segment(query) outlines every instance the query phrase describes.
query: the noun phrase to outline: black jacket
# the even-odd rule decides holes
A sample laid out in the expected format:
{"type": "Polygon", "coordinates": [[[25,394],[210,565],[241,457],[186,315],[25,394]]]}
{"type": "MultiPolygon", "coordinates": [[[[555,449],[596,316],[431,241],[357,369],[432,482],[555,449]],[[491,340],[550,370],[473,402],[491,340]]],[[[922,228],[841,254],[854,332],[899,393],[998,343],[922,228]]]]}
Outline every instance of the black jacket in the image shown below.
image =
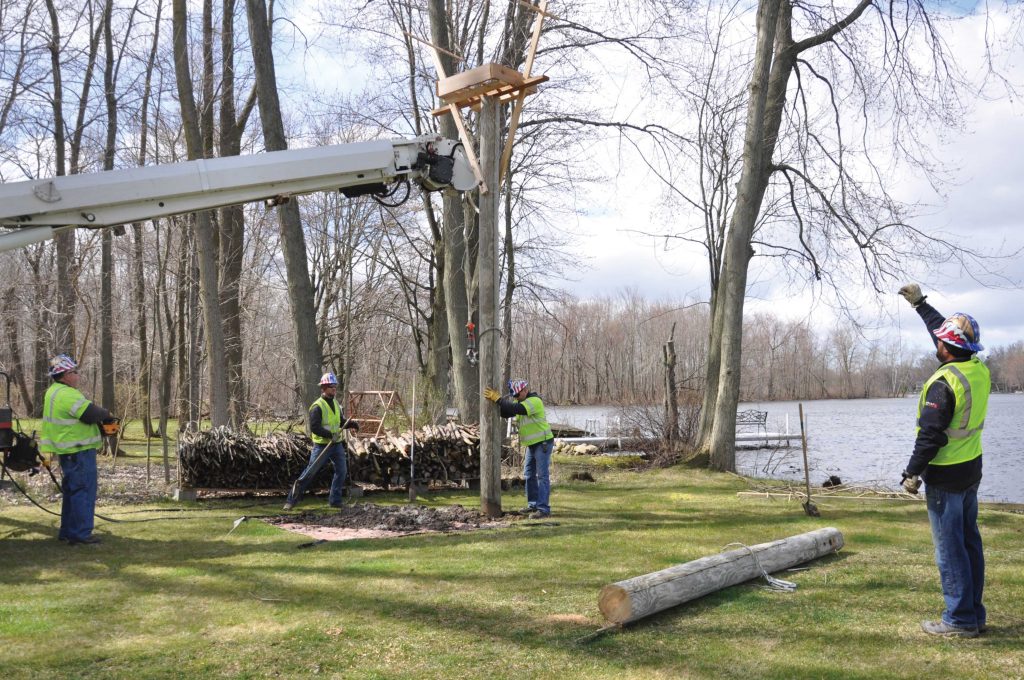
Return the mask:
{"type": "MultiPolygon", "coordinates": [[[[940,449],[948,443],[948,437],[945,433],[953,417],[955,408],[955,398],[952,387],[941,377],[931,385],[926,394],[919,421],[919,430],[912,455],[906,469],[907,475],[920,474],[926,483],[947,491],[961,492],[978,483],[982,477],[982,456],[966,462],[951,465],[935,466],[930,464],[940,449]]],[[[939,341],[932,332],[942,324],[945,318],[925,301],[916,308],[928,330],[929,336],[937,346],[939,341]]],[[[954,359],[951,363],[970,359],[954,359]]]]}

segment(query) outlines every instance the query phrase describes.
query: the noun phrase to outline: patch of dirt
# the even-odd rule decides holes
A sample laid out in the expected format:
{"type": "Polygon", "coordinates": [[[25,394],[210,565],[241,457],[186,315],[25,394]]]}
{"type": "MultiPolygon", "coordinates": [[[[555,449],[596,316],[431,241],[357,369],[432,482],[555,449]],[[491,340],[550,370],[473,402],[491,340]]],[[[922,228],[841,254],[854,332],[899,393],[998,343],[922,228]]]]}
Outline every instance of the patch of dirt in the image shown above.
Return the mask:
{"type": "MultiPolygon", "coordinates": [[[[457,505],[434,508],[420,505],[380,505],[360,502],[331,512],[310,511],[266,519],[269,523],[317,540],[349,540],[363,538],[386,538],[425,533],[460,532],[509,526],[512,522],[527,518],[508,512],[500,519],[492,519],[480,512],[457,505]]],[[[155,461],[151,466],[148,480],[145,464],[134,461],[128,464],[120,459],[115,467],[110,457],[99,457],[98,462],[98,506],[142,504],[164,500],[172,494],[175,486],[176,470],[172,467],[170,471],[171,484],[164,484],[163,467],[155,461]]],[[[60,493],[44,469],[37,474],[14,473],[14,479],[38,502],[55,510],[59,509],[60,493]]],[[[29,505],[30,501],[5,479],[0,486],[0,508],[7,505],[29,505]]],[[[281,492],[266,491],[262,492],[234,493],[203,492],[203,497],[266,496],[281,496],[281,492]]],[[[61,478],[58,468],[55,472],[58,483],[61,478]]]]}
{"type": "Polygon", "coordinates": [[[457,505],[434,508],[420,505],[379,505],[371,503],[357,503],[332,513],[308,512],[271,518],[265,520],[281,528],[320,540],[350,540],[360,538],[373,538],[392,537],[426,533],[456,532],[505,527],[523,516],[509,513],[498,519],[492,519],[480,512],[457,505]]]}

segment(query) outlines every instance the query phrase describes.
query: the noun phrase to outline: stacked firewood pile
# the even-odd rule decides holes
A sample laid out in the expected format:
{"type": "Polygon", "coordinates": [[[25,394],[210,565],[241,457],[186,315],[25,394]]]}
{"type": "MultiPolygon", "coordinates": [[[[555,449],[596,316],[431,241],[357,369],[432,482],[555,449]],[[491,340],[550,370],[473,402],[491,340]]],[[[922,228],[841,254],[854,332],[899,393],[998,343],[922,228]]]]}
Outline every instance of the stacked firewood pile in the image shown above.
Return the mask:
{"type": "MultiPolygon", "coordinates": [[[[307,465],[312,444],[310,439],[303,434],[279,432],[257,437],[247,432],[238,432],[226,427],[218,427],[207,431],[183,433],[180,438],[179,457],[180,483],[182,487],[217,489],[280,489],[289,487],[307,465]]],[[[313,488],[329,485],[332,470],[328,465],[317,478],[313,488]]]]}
{"type": "MultiPolygon", "coordinates": [[[[181,439],[179,456],[182,486],[192,488],[245,489],[282,489],[290,486],[307,464],[313,442],[303,433],[275,433],[258,437],[221,427],[204,432],[184,434],[181,439]]],[[[413,433],[353,439],[349,443],[348,465],[350,481],[387,488],[407,485],[409,478],[414,456],[416,481],[423,483],[442,483],[479,478],[479,432],[476,426],[449,423],[445,425],[428,425],[413,433]]],[[[311,489],[327,488],[333,471],[328,464],[318,475],[311,489]]],[[[504,446],[501,457],[506,465],[511,463],[515,449],[504,446]]]]}
{"type": "MultiPolygon", "coordinates": [[[[411,464],[414,459],[414,474],[417,481],[425,483],[438,482],[453,482],[470,479],[478,479],[480,475],[479,454],[479,431],[477,426],[454,423],[442,425],[428,425],[416,431],[414,442],[412,432],[395,435],[387,434],[380,437],[360,438],[352,441],[349,453],[349,468],[353,481],[370,483],[384,488],[408,484],[411,464]]],[[[507,466],[511,461],[515,450],[507,446],[502,449],[502,459],[507,466]]]]}

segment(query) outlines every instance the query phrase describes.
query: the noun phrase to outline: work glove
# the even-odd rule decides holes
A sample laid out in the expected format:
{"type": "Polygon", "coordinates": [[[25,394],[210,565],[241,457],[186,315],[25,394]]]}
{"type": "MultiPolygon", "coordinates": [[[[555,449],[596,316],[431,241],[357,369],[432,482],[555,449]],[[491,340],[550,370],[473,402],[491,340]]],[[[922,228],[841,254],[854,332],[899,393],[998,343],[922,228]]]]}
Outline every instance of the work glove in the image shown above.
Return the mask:
{"type": "Polygon", "coordinates": [[[103,436],[110,437],[114,437],[118,435],[120,431],[120,421],[116,418],[109,418],[102,421],[100,425],[100,429],[103,436]]]}
{"type": "Polygon", "coordinates": [[[922,294],[920,286],[915,283],[908,283],[901,287],[897,293],[902,296],[915,308],[921,304],[925,300],[925,296],[922,294]]]}
{"type": "Polygon", "coordinates": [[[902,487],[908,492],[915,495],[917,494],[921,485],[921,480],[919,475],[912,475],[903,470],[901,483],[902,487]]]}
{"type": "Polygon", "coordinates": [[[496,390],[492,388],[488,387],[483,390],[483,396],[490,401],[496,403],[500,400],[501,394],[496,390]]]}

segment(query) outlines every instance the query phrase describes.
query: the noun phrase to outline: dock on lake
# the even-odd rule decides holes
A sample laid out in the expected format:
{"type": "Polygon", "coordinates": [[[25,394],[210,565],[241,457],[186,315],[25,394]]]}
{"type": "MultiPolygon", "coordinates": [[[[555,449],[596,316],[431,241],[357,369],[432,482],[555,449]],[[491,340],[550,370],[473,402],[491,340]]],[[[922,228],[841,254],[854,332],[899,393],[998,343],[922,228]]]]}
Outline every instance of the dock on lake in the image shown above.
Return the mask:
{"type": "MultiPolygon", "coordinates": [[[[737,448],[764,448],[787,447],[800,443],[801,433],[791,431],[788,414],[786,414],[782,431],[768,432],[767,427],[768,412],[752,409],[737,412],[735,441],[737,448]]],[[[599,419],[588,419],[584,428],[558,423],[550,423],[557,444],[577,445],[591,444],[602,448],[612,446],[622,449],[622,439],[636,438],[640,437],[639,433],[626,431],[619,419],[615,418],[602,423],[599,419]]]]}

